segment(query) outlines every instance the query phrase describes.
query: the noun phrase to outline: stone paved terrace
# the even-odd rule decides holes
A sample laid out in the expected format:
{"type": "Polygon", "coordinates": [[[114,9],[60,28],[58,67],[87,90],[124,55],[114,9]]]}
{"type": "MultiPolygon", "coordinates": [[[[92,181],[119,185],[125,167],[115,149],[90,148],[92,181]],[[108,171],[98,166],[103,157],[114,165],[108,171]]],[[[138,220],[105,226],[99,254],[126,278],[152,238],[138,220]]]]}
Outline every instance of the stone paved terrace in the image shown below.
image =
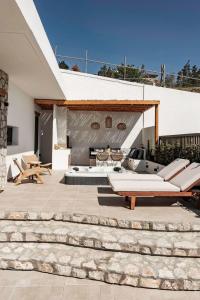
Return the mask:
{"type": "MultiPolygon", "coordinates": [[[[105,217],[112,220],[109,225],[117,226],[113,219],[122,220],[120,227],[127,227],[127,224],[123,224],[124,220],[128,220],[149,222],[167,222],[170,231],[173,230],[171,223],[184,223],[187,231],[189,223],[200,225],[200,214],[199,210],[191,209],[184,205],[172,204],[170,199],[160,199],[152,200],[152,198],[141,199],[137,201],[138,205],[134,211],[127,209],[127,203],[120,197],[112,193],[110,187],[84,186],[69,186],[62,183],[63,177],[63,172],[54,172],[52,176],[46,175],[44,178],[45,183],[42,185],[30,183],[26,183],[16,186],[11,182],[7,184],[5,191],[0,194],[0,212],[10,211],[49,212],[58,213],[57,217],[59,220],[59,213],[68,212],[72,214],[94,215],[98,218],[105,217]],[[148,204],[150,206],[144,206],[148,204]]],[[[86,222],[83,218],[74,217],[75,221],[86,222]]],[[[104,218],[101,225],[105,225],[108,221],[104,218]]],[[[144,229],[148,229],[148,224],[144,224],[144,229]]],[[[160,224],[160,230],[164,230],[163,225],[160,224]]],[[[94,224],[100,221],[93,219],[94,224]]],[[[138,225],[136,224],[136,230],[138,225]]],[[[189,230],[191,229],[189,225],[189,230]]]]}
{"type": "Polygon", "coordinates": [[[59,276],[52,276],[51,274],[34,272],[35,271],[29,272],[3,270],[5,271],[0,271],[0,283],[1,299],[6,300],[47,300],[64,300],[68,299],[73,300],[123,300],[123,299],[130,300],[186,300],[190,299],[195,300],[199,300],[200,292],[188,291],[175,291],[157,290],[141,288],[140,289],[132,287],[107,284],[100,281],[95,281],[83,279],[82,280],[74,278],[59,276]]]}
{"type": "MultiPolygon", "coordinates": [[[[44,176],[45,181],[44,185],[28,183],[16,186],[12,183],[8,184],[5,191],[0,196],[0,267],[7,275],[7,269],[29,271],[36,271],[58,275],[89,279],[122,285],[129,285],[133,287],[171,290],[200,291],[200,224],[199,211],[187,203],[177,204],[175,199],[170,203],[168,199],[141,199],[134,212],[127,208],[127,204],[124,199],[114,194],[109,187],[85,186],[67,186],[62,183],[63,176],[62,172],[56,172],[51,176],[44,176]],[[148,206],[143,205],[148,202],[148,206]]],[[[167,291],[162,297],[168,296],[167,291]]],[[[101,298],[101,292],[96,298],[101,298]]]]}

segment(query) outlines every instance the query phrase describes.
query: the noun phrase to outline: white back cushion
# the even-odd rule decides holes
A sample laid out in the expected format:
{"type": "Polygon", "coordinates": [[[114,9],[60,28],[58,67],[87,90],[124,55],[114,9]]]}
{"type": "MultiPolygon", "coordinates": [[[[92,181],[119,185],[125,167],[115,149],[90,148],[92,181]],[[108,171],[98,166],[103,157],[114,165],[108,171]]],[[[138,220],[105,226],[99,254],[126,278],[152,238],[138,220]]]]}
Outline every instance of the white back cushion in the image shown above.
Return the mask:
{"type": "Polygon", "coordinates": [[[196,183],[196,181],[200,180],[200,163],[193,163],[190,165],[184,170],[179,174],[172,179],[171,178],[170,182],[180,188],[181,191],[187,191],[190,186],[196,183]]]}
{"type": "Polygon", "coordinates": [[[168,180],[180,171],[186,167],[190,163],[189,160],[185,159],[178,158],[172,162],[156,174],[161,177],[166,181],[167,180],[168,180]]]}

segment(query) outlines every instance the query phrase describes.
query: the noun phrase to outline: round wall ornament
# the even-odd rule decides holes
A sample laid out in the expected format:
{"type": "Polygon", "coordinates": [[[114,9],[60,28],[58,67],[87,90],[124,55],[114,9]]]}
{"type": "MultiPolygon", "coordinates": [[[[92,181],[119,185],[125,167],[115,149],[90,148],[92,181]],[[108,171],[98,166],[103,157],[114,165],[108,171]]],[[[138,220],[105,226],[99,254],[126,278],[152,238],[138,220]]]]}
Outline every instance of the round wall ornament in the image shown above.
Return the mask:
{"type": "Polygon", "coordinates": [[[99,129],[100,129],[100,124],[98,122],[94,122],[91,124],[91,128],[96,130],[99,129]]]}
{"type": "Polygon", "coordinates": [[[126,128],[126,124],[124,123],[118,123],[117,128],[119,130],[125,130],[126,128]]]}

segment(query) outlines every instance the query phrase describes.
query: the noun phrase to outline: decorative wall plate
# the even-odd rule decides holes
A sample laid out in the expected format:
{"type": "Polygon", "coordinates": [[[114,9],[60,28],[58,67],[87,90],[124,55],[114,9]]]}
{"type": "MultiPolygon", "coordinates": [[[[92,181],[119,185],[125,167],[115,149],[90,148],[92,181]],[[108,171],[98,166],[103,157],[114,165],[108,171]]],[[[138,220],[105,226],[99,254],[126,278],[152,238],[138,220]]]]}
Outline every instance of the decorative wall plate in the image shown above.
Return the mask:
{"type": "Polygon", "coordinates": [[[91,124],[91,128],[96,130],[99,129],[100,129],[100,124],[98,122],[94,122],[91,124]]]}
{"type": "Polygon", "coordinates": [[[112,128],[112,117],[108,116],[107,116],[105,120],[105,127],[108,128],[112,128]]]}
{"type": "Polygon", "coordinates": [[[126,128],[126,124],[124,123],[118,123],[117,127],[119,131],[120,130],[125,130],[126,128]]]}

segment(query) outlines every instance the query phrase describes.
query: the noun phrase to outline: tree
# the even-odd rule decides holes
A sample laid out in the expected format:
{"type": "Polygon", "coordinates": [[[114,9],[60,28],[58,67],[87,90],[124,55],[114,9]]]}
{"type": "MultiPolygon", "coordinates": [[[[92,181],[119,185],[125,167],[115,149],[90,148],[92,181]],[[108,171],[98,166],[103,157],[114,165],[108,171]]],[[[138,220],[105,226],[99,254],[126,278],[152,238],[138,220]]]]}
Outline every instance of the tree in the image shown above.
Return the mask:
{"type": "Polygon", "coordinates": [[[170,88],[174,88],[176,85],[176,78],[174,74],[168,74],[167,76],[166,74],[165,81],[165,86],[170,88]]]}
{"type": "Polygon", "coordinates": [[[69,67],[65,62],[63,59],[60,63],[59,61],[59,68],[68,70],[69,68],[69,67]]]}
{"type": "Polygon", "coordinates": [[[71,69],[74,71],[79,72],[80,72],[80,69],[78,65],[76,64],[74,65],[73,65],[71,69]]]}
{"type": "MultiPolygon", "coordinates": [[[[106,65],[103,65],[98,72],[98,75],[107,77],[125,80],[133,82],[137,82],[145,84],[153,84],[160,85],[158,78],[158,74],[155,72],[149,72],[145,70],[145,66],[143,64],[140,68],[136,68],[134,65],[130,64],[125,67],[123,63],[115,67],[111,67],[106,65]]],[[[200,87],[200,68],[195,65],[191,66],[189,59],[187,62],[179,72],[177,76],[173,74],[169,74],[165,75],[165,86],[170,88],[181,87],[200,87]]]]}
{"type": "Polygon", "coordinates": [[[178,73],[177,80],[177,86],[186,87],[196,87],[200,86],[200,69],[195,65],[191,66],[190,64],[190,60],[188,60],[188,61],[178,73]]]}
{"type": "Polygon", "coordinates": [[[135,65],[130,65],[130,64],[126,66],[126,69],[124,65],[124,64],[119,65],[121,66],[117,66],[117,70],[119,75],[119,78],[128,80],[129,81],[140,82],[140,81],[142,77],[142,71],[134,66],[135,65]]]}
{"type": "Polygon", "coordinates": [[[113,68],[113,69],[110,67],[105,66],[107,65],[103,65],[100,69],[97,74],[100,76],[115,78],[119,78],[117,77],[117,73],[116,69],[113,68]]]}
{"type": "MultiPolygon", "coordinates": [[[[140,82],[141,80],[143,72],[144,74],[144,69],[142,69],[141,70],[134,67],[134,65],[127,65],[125,69],[124,63],[114,68],[108,67],[105,65],[102,66],[98,72],[98,75],[101,76],[109,77],[119,79],[125,79],[129,81],[133,81],[140,82]]],[[[142,67],[144,68],[144,66],[142,67]]]]}
{"type": "Polygon", "coordinates": [[[183,66],[182,70],[178,72],[177,81],[177,85],[179,86],[186,87],[191,85],[191,83],[190,78],[187,78],[191,76],[191,71],[190,60],[188,60],[186,64],[183,66]]]}
{"type": "Polygon", "coordinates": [[[197,69],[199,68],[195,65],[193,65],[191,73],[191,77],[195,78],[196,79],[191,79],[191,84],[194,86],[200,86],[200,69],[197,69]]]}

